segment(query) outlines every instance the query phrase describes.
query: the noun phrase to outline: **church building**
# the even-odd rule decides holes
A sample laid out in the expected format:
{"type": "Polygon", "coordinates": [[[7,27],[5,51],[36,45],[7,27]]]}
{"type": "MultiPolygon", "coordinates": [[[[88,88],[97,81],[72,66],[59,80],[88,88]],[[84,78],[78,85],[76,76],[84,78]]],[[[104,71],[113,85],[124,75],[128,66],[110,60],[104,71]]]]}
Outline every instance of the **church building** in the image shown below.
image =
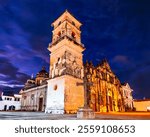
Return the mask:
{"type": "Polygon", "coordinates": [[[24,111],[45,111],[46,101],[47,85],[47,81],[49,77],[49,75],[45,68],[46,67],[42,67],[42,70],[37,73],[36,78],[31,77],[31,79],[28,79],[23,89],[21,89],[20,94],[22,95],[21,106],[21,110],[24,111]]]}
{"type": "Polygon", "coordinates": [[[114,73],[112,71],[107,60],[102,60],[102,62],[96,66],[88,62],[84,66],[83,61],[83,52],[85,48],[81,41],[81,32],[80,28],[82,24],[67,11],[65,11],[59,18],[52,23],[52,27],[54,28],[52,32],[52,42],[49,44],[48,49],[50,52],[50,61],[49,74],[43,66],[42,70],[36,75],[36,78],[32,78],[26,82],[25,87],[19,92],[22,96],[22,100],[21,104],[22,110],[39,111],[45,111],[45,113],[59,114],[70,113],[77,113],[78,109],[84,106],[84,86],[78,83],[83,83],[83,77],[87,77],[88,82],[93,83],[88,86],[87,91],[87,95],[88,105],[96,112],[103,112],[124,111],[124,101],[121,83],[114,73]]]}
{"type": "Polygon", "coordinates": [[[85,66],[84,67],[86,76],[89,82],[92,83],[89,87],[88,96],[89,106],[96,112],[111,112],[115,111],[119,112],[124,111],[124,103],[121,84],[119,80],[116,76],[112,71],[106,59],[104,59],[96,66],[93,65],[92,62],[86,62],[85,66]]]}

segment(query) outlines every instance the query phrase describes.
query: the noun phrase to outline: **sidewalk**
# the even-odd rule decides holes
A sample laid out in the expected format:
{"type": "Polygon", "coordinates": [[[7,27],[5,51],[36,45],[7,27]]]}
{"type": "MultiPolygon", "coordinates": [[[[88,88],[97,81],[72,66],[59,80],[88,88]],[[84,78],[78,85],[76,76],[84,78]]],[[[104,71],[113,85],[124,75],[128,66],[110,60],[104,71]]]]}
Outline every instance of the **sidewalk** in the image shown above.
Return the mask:
{"type": "Polygon", "coordinates": [[[136,115],[137,117],[137,115],[150,116],[150,112],[94,112],[97,114],[103,114],[110,115],[108,114],[112,115],[110,114],[117,115],[132,115],[130,116],[136,115]]]}

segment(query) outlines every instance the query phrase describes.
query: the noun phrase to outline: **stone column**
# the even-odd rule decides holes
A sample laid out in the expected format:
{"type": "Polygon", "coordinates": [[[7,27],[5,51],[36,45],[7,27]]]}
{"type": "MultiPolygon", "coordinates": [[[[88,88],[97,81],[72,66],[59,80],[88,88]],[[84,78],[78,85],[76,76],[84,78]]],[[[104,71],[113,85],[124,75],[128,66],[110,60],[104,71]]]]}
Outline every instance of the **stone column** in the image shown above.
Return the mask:
{"type": "Polygon", "coordinates": [[[86,74],[85,74],[83,79],[83,83],[79,83],[82,84],[84,87],[84,107],[83,108],[79,108],[78,112],[77,113],[77,118],[82,119],[94,119],[95,118],[95,114],[91,108],[89,106],[87,99],[89,95],[88,93],[87,93],[89,89],[89,85],[92,84],[88,82],[86,74]]]}

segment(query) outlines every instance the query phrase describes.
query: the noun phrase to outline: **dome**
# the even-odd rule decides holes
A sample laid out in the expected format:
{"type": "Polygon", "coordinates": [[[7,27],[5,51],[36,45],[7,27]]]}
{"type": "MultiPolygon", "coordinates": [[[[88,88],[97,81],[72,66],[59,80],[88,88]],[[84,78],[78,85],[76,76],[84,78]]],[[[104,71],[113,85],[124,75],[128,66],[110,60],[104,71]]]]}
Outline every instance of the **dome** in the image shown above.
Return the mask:
{"type": "Polygon", "coordinates": [[[37,73],[37,77],[48,77],[49,76],[47,70],[46,72],[46,68],[44,67],[42,67],[42,70],[37,73]]]}

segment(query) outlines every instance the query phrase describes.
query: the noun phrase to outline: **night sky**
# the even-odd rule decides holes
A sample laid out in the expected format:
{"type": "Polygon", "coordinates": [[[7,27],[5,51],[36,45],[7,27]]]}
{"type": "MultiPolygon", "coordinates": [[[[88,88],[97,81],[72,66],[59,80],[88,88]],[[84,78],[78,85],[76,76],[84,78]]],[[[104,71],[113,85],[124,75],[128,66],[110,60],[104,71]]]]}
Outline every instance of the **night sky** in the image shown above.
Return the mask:
{"type": "Polygon", "coordinates": [[[61,15],[66,9],[80,21],[84,25],[81,27],[82,33],[82,42],[85,46],[86,50],[84,53],[84,60],[91,60],[96,66],[103,58],[107,58],[114,73],[115,73],[122,83],[128,82],[132,89],[134,98],[144,98],[142,97],[150,98],[150,7],[150,0],[41,0],[0,0],[0,88],[3,89],[7,87],[22,87],[26,80],[31,77],[32,72],[34,75],[45,65],[48,72],[49,68],[49,52],[47,49],[48,45],[51,41],[52,33],[51,23],[61,15]]]}

